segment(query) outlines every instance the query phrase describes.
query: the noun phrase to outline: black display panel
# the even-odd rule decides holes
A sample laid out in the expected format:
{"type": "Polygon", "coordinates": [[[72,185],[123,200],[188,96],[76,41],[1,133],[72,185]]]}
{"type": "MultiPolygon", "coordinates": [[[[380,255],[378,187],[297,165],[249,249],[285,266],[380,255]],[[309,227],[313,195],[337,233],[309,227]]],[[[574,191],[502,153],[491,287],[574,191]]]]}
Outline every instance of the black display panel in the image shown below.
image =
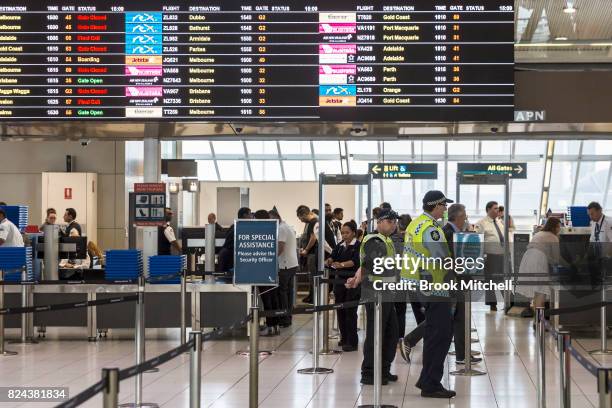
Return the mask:
{"type": "Polygon", "coordinates": [[[514,106],[514,21],[513,0],[387,0],[365,1],[319,0],[299,1],[207,0],[104,0],[52,1],[0,0],[0,121],[19,120],[244,121],[512,121],[514,106]]]}

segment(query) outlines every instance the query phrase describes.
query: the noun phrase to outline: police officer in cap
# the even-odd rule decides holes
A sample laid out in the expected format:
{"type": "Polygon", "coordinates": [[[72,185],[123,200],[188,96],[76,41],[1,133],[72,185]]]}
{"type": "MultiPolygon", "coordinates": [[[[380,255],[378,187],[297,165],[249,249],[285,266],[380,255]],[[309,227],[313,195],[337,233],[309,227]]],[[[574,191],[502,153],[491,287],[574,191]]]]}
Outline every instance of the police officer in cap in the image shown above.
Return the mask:
{"type": "MultiPolygon", "coordinates": [[[[447,208],[447,204],[454,202],[446,198],[442,192],[434,190],[426,193],[423,199],[423,213],[411,222],[406,231],[405,237],[404,256],[410,258],[408,262],[404,262],[401,273],[401,280],[416,283],[417,295],[425,306],[425,324],[423,354],[423,365],[421,373],[416,385],[421,391],[421,396],[431,398],[451,398],[456,395],[455,391],[445,389],[441,383],[444,370],[444,364],[451,342],[453,334],[452,308],[453,306],[449,291],[443,289],[427,288],[423,291],[418,290],[420,281],[426,281],[430,283],[444,283],[452,280],[452,274],[443,269],[444,259],[451,255],[441,225],[436,221],[442,218],[447,208]],[[419,259],[432,261],[418,263],[419,259]],[[418,268],[412,268],[414,264],[418,264],[418,268]]],[[[406,337],[403,342],[407,342],[406,337]]]]}
{"type": "MultiPolygon", "coordinates": [[[[356,288],[363,280],[362,291],[362,297],[373,298],[373,281],[378,280],[390,282],[397,282],[397,272],[394,268],[377,273],[373,273],[375,259],[383,260],[379,265],[383,265],[386,258],[395,258],[395,249],[394,244],[390,236],[396,231],[398,214],[390,209],[382,209],[378,215],[376,232],[365,236],[360,248],[360,267],[353,278],[348,278],[346,288],[356,288]]],[[[390,381],[397,381],[398,377],[390,372],[390,368],[396,353],[398,333],[398,324],[393,299],[383,299],[382,308],[382,384],[386,385],[390,381]]],[[[361,383],[373,385],[374,379],[374,303],[366,303],[367,324],[366,337],[364,344],[361,383]]]]}

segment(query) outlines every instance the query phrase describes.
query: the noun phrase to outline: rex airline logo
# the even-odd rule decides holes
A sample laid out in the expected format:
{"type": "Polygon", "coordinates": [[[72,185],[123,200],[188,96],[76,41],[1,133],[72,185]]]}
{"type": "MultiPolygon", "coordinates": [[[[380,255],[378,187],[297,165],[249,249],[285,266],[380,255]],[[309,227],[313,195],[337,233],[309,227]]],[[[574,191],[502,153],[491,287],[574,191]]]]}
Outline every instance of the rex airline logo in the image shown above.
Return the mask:
{"type": "Polygon", "coordinates": [[[330,85],[328,86],[319,86],[319,92],[320,96],[356,96],[356,85],[330,85]]]}

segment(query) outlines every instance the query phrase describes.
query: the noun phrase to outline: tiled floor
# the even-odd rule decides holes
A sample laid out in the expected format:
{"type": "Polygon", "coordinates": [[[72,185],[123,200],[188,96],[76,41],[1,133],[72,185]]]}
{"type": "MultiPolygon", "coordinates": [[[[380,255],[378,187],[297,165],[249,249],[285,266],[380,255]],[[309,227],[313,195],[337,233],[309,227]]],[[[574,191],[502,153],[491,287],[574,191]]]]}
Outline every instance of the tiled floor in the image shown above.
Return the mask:
{"type": "MultiPolygon", "coordinates": [[[[392,370],[400,376],[399,382],[383,387],[383,402],[401,407],[420,407],[526,408],[535,407],[535,340],[529,319],[506,317],[502,312],[492,313],[474,304],[473,321],[480,342],[473,344],[473,348],[484,352],[484,362],[477,366],[488,374],[478,377],[456,377],[447,375],[456,368],[453,357],[448,357],[444,379],[445,385],[457,391],[457,397],[451,400],[429,400],[421,398],[414,384],[421,368],[421,347],[414,349],[412,365],[405,364],[398,353],[392,370]]],[[[297,374],[297,369],[310,366],[311,320],[306,316],[298,316],[292,328],[284,330],[280,337],[262,338],[261,349],[275,349],[274,354],[261,360],[259,396],[260,406],[268,408],[317,407],[351,408],[372,402],[373,387],[359,385],[361,351],[333,356],[321,356],[321,366],[333,368],[334,374],[314,376],[297,374]]],[[[98,342],[45,340],[36,345],[9,345],[20,354],[12,357],[0,357],[0,386],[68,386],[72,395],[99,380],[102,367],[126,367],[134,364],[133,341],[103,340],[98,342]]],[[[205,343],[203,356],[202,407],[241,408],[248,406],[248,358],[236,355],[236,351],[247,347],[247,340],[235,341],[224,340],[205,343]]],[[[182,355],[162,366],[158,373],[144,374],[144,401],[156,403],[164,407],[188,407],[189,355],[182,355]]],[[[597,380],[572,360],[572,408],[597,407],[597,380]]],[[[549,336],[546,369],[548,407],[559,407],[558,360],[552,340],[549,336]]],[[[147,355],[154,356],[177,345],[176,341],[148,340],[147,355]]],[[[121,382],[120,402],[133,401],[134,379],[121,382]]],[[[0,403],[0,407],[49,407],[53,403],[22,404],[0,403]]],[[[573,342],[584,349],[597,348],[597,339],[588,339],[573,342]]],[[[89,407],[101,407],[101,395],[83,405],[89,407]]],[[[612,365],[612,356],[598,361],[604,365],[612,365]]],[[[408,315],[409,327],[414,325],[413,317],[408,315]]]]}

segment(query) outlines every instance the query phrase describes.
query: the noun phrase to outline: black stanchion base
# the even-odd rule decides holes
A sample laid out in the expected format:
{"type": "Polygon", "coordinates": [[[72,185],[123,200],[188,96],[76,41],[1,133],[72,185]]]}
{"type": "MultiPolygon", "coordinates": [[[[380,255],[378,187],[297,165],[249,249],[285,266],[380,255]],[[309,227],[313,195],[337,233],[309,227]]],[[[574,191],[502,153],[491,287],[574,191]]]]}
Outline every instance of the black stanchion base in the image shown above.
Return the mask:
{"type": "Polygon", "coordinates": [[[139,404],[133,403],[127,403],[118,405],[118,407],[125,408],[135,408],[142,407],[159,408],[159,404],[153,403],[144,402],[139,404]]]}
{"type": "Polygon", "coordinates": [[[612,355],[612,350],[603,350],[599,349],[597,350],[593,350],[589,351],[589,354],[594,355],[612,355]]]}
{"type": "Polygon", "coordinates": [[[479,339],[475,338],[471,338],[471,343],[479,343],[479,339]]]}
{"type": "Polygon", "coordinates": [[[300,374],[329,374],[334,372],[334,370],[332,369],[319,367],[315,368],[311,368],[307,368],[296,370],[300,374]]]}
{"type": "Polygon", "coordinates": [[[18,352],[6,350],[4,352],[0,353],[0,356],[11,356],[18,355],[18,352]]]}
{"type": "Polygon", "coordinates": [[[88,341],[91,342],[97,342],[98,338],[96,337],[88,337],[88,341]]]}
{"type": "Polygon", "coordinates": [[[384,404],[378,405],[369,404],[365,405],[359,405],[358,408],[398,408],[398,407],[394,405],[384,404]]]}

